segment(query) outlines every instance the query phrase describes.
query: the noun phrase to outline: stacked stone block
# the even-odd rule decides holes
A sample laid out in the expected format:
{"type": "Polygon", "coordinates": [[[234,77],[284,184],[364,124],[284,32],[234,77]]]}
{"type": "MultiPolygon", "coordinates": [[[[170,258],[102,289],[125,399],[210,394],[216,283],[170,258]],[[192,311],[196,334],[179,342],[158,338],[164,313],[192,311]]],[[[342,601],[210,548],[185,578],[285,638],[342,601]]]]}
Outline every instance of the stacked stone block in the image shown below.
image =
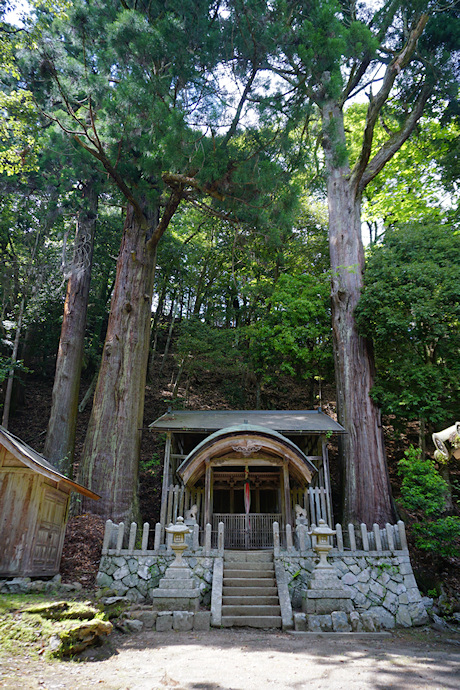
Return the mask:
{"type": "MultiPolygon", "coordinates": [[[[352,555],[332,554],[329,558],[344,588],[349,592],[354,609],[360,618],[353,617],[353,624],[348,615],[348,622],[342,621],[343,625],[351,631],[359,628],[365,630],[386,629],[423,625],[428,623],[428,617],[414,577],[408,553],[403,552],[397,555],[393,552],[366,552],[362,551],[352,555]]],[[[289,554],[280,554],[280,560],[286,569],[293,608],[300,608],[311,579],[315,558],[313,552],[311,556],[300,557],[289,554]]],[[[334,628],[333,621],[317,616],[305,618],[306,629],[327,631],[330,627],[334,628]]],[[[301,625],[302,615],[297,614],[297,625],[301,625]]]]}
{"type": "MultiPolygon", "coordinates": [[[[102,589],[108,589],[120,596],[124,596],[133,602],[142,602],[150,599],[150,592],[157,588],[167,569],[174,559],[172,555],[121,555],[103,555],[101,561],[96,583],[102,589]]],[[[194,579],[200,591],[200,603],[205,606],[210,605],[213,565],[214,561],[213,557],[194,556],[189,558],[184,558],[191,570],[194,579]]]]}

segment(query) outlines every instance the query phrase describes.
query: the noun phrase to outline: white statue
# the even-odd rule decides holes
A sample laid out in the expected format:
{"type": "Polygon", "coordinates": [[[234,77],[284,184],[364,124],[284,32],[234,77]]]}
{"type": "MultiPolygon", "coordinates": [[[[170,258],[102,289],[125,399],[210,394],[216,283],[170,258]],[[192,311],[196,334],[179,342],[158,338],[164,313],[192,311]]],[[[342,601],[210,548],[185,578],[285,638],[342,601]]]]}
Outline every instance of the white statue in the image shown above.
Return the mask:
{"type": "Polygon", "coordinates": [[[447,462],[453,455],[456,459],[460,459],[460,422],[456,422],[455,424],[439,432],[432,434],[433,441],[436,448],[435,455],[435,459],[441,462],[447,462]]]}
{"type": "Polygon", "coordinates": [[[297,523],[305,524],[307,521],[307,511],[306,509],[301,507],[299,504],[295,504],[294,508],[295,512],[296,522],[297,523]]]}
{"type": "Polygon", "coordinates": [[[198,511],[198,508],[196,504],[193,504],[190,509],[185,512],[185,519],[188,520],[193,520],[196,522],[197,515],[198,511]]]}

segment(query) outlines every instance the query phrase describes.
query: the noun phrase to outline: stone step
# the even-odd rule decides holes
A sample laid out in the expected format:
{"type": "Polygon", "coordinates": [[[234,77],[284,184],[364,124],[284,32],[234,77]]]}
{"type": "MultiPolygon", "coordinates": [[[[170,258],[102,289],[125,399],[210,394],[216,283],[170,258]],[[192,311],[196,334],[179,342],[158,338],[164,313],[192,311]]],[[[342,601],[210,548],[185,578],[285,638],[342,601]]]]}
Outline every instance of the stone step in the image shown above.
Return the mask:
{"type": "Polygon", "coordinates": [[[231,551],[225,550],[224,555],[224,564],[231,561],[248,562],[273,562],[273,551],[231,551]]]}
{"type": "Polygon", "coordinates": [[[279,599],[277,595],[271,595],[267,596],[263,595],[253,596],[254,595],[238,596],[230,596],[224,595],[222,598],[222,605],[241,605],[248,606],[253,605],[257,606],[268,605],[279,605],[279,599]]]}
{"type": "Polygon", "coordinates": [[[232,596],[247,596],[251,597],[260,596],[277,596],[278,590],[276,586],[250,586],[246,587],[236,586],[223,586],[223,597],[232,596]]]}
{"type": "Polygon", "coordinates": [[[242,578],[246,579],[257,578],[265,578],[269,577],[274,578],[274,568],[270,569],[260,569],[248,570],[241,568],[231,568],[224,568],[223,573],[224,578],[242,578]]]}
{"type": "Polygon", "coordinates": [[[265,570],[270,571],[274,570],[274,565],[273,561],[247,561],[232,560],[228,561],[224,561],[224,570],[229,569],[243,569],[247,571],[259,570],[261,569],[265,570]]]}
{"type": "Polygon", "coordinates": [[[222,620],[221,623],[222,627],[232,627],[236,626],[243,627],[268,628],[281,628],[282,624],[281,616],[222,616],[222,620]]]}
{"type": "Polygon", "coordinates": [[[276,617],[281,615],[281,610],[279,605],[254,605],[222,605],[222,616],[236,616],[253,617],[257,616],[268,617],[276,617]]]}
{"type": "Polygon", "coordinates": [[[274,577],[254,578],[227,578],[224,573],[223,584],[224,588],[226,587],[274,587],[276,584],[274,577]]]}

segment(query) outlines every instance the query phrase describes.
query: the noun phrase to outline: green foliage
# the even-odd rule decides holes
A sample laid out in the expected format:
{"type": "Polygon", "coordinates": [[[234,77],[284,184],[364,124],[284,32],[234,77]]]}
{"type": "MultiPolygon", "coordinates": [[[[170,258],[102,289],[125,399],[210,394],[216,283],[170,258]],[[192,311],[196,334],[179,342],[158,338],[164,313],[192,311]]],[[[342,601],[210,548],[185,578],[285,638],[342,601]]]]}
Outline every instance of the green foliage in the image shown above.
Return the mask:
{"type": "Polygon", "coordinates": [[[419,449],[412,447],[405,452],[405,457],[398,462],[398,473],[402,476],[401,491],[401,502],[404,508],[412,512],[420,511],[430,518],[440,516],[444,510],[447,489],[447,485],[435,468],[435,463],[429,458],[422,458],[419,449]]]}
{"type": "Polygon", "coordinates": [[[248,327],[249,349],[254,369],[264,380],[272,380],[280,373],[305,378],[328,374],[332,365],[332,357],[330,336],[329,289],[326,276],[321,280],[309,275],[293,276],[282,274],[265,302],[266,312],[263,318],[248,327]]]}
{"type": "Polygon", "coordinates": [[[413,528],[416,538],[416,545],[421,549],[441,556],[445,558],[460,557],[460,516],[445,516],[429,522],[415,524],[413,528]]]}
{"type": "Polygon", "coordinates": [[[447,558],[460,556],[460,516],[443,516],[447,491],[447,485],[436,470],[435,464],[430,458],[422,458],[420,450],[412,447],[404,453],[406,457],[399,461],[398,466],[399,473],[403,478],[401,486],[401,502],[403,507],[415,514],[417,520],[413,525],[416,546],[421,549],[447,558]]]}
{"type": "Polygon", "coordinates": [[[372,394],[385,413],[395,415],[398,420],[417,420],[423,418],[431,423],[442,424],[456,415],[458,404],[458,383],[460,373],[460,264],[452,258],[460,252],[460,237],[453,226],[446,224],[407,224],[388,230],[382,245],[375,246],[369,254],[364,281],[365,285],[356,313],[358,325],[363,335],[373,338],[377,368],[376,382],[372,394]]]}
{"type": "Polygon", "coordinates": [[[155,451],[150,459],[145,459],[141,458],[139,462],[139,467],[141,472],[155,472],[159,468],[161,464],[161,460],[159,454],[155,451]]]}
{"type": "MultiPolygon", "coordinates": [[[[455,150],[458,145],[459,134],[457,125],[453,123],[442,125],[437,118],[423,117],[410,139],[405,142],[375,179],[370,182],[364,191],[362,219],[370,227],[377,227],[382,235],[385,227],[414,222],[435,224],[444,222],[447,207],[455,208],[459,202],[458,191],[451,183],[455,167],[455,150]],[[449,169],[448,159],[452,164],[451,175],[446,175],[449,169]]],[[[351,161],[355,162],[361,146],[361,133],[365,126],[367,106],[363,104],[354,104],[345,111],[345,124],[347,135],[347,143],[351,161]]],[[[397,115],[392,113],[391,107],[387,106],[380,122],[376,127],[373,138],[372,155],[383,145],[388,136],[388,130],[396,131],[399,126],[397,115]]]]}
{"type": "Polygon", "coordinates": [[[13,370],[16,372],[29,373],[31,370],[24,366],[23,361],[19,360],[13,363],[10,358],[6,358],[0,355],[0,384],[7,379],[11,370],[13,370]]]}

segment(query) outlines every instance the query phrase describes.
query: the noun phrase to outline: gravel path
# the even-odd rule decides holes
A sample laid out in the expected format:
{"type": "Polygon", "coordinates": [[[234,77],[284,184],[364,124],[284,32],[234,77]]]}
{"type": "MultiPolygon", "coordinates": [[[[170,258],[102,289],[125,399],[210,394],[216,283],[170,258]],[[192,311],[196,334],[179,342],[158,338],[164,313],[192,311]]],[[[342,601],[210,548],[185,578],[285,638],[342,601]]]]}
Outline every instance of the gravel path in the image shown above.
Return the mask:
{"type": "Polygon", "coordinates": [[[165,633],[145,632],[130,636],[112,635],[110,645],[87,651],[82,661],[75,662],[50,662],[31,660],[26,657],[0,658],[0,686],[6,690],[58,689],[85,690],[95,687],[116,690],[154,690],[168,688],[179,690],[297,690],[301,688],[332,690],[364,690],[368,688],[443,690],[458,690],[460,686],[460,636],[440,634],[431,630],[397,633],[391,637],[364,638],[303,635],[251,630],[218,630],[204,633],[165,633]]]}

